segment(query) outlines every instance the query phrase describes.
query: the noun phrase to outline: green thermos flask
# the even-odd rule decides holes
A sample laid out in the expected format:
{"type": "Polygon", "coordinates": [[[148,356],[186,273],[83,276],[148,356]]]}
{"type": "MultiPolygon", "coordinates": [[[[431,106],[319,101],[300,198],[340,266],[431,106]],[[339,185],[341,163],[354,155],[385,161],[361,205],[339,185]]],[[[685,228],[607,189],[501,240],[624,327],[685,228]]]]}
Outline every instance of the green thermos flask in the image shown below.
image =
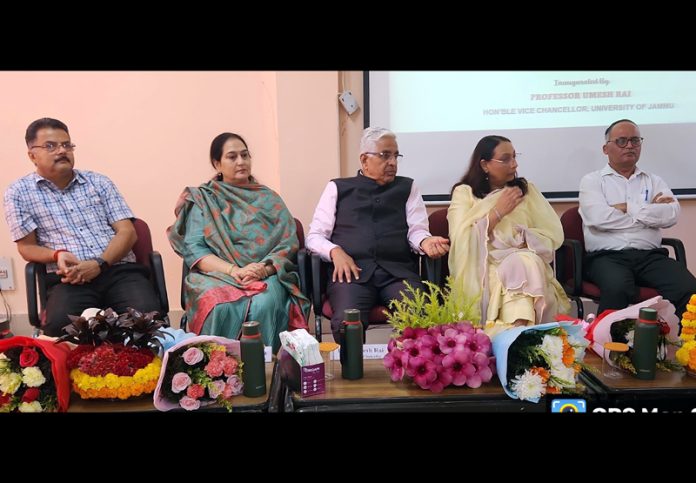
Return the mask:
{"type": "Polygon", "coordinates": [[[251,397],[255,397],[260,396],[266,393],[266,382],[264,352],[264,347],[260,332],[260,324],[256,321],[250,321],[242,324],[242,335],[240,340],[241,356],[243,364],[242,370],[243,392],[244,396],[251,397]]]}
{"type": "Polygon", "coordinates": [[[650,380],[655,378],[657,355],[657,350],[659,331],[659,326],[657,320],[657,310],[650,308],[641,308],[639,312],[639,318],[636,322],[634,332],[634,344],[632,361],[636,371],[636,378],[650,380]]]}
{"type": "Polygon", "coordinates": [[[363,326],[360,317],[360,311],[356,309],[346,309],[344,312],[344,318],[341,329],[343,333],[343,342],[341,346],[341,351],[343,355],[341,358],[342,370],[342,378],[350,380],[362,379],[363,375],[363,326]]]}

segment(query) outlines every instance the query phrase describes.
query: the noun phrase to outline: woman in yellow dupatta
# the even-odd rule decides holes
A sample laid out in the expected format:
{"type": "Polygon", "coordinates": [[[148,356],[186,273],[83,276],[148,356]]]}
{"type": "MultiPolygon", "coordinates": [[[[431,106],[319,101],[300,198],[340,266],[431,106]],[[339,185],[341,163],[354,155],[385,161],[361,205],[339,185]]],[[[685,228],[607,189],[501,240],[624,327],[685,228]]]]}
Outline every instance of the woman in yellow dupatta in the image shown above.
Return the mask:
{"type": "Polygon", "coordinates": [[[450,242],[449,268],[456,285],[463,287],[465,296],[472,298],[480,297],[480,316],[490,337],[510,327],[553,321],[556,314],[569,312],[569,302],[562,288],[555,278],[551,266],[555,251],[562,243],[564,236],[559,218],[548,202],[534,185],[516,176],[517,154],[510,140],[502,136],[486,136],[479,141],[473,153],[468,171],[459,183],[454,185],[448,215],[450,242]]]}

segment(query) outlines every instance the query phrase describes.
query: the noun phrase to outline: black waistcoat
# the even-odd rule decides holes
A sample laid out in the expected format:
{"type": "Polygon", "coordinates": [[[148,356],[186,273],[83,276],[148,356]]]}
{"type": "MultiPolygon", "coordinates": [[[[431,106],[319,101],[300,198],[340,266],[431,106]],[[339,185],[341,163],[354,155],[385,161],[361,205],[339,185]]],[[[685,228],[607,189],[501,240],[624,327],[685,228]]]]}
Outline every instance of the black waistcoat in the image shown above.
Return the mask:
{"type": "Polygon", "coordinates": [[[336,220],[331,240],[345,250],[362,270],[358,282],[368,281],[378,264],[395,277],[402,278],[418,277],[417,256],[411,250],[407,239],[408,229],[406,214],[406,203],[410,195],[413,179],[397,176],[393,182],[382,186],[378,185],[373,179],[360,175],[350,178],[333,179],[337,186],[336,220]]]}

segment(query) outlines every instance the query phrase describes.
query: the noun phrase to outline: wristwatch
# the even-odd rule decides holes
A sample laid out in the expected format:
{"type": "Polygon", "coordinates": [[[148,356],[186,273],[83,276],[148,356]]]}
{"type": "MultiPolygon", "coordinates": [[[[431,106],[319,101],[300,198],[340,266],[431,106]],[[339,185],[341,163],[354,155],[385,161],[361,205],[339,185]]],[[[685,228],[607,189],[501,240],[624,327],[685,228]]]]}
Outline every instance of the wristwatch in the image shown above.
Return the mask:
{"type": "Polygon", "coordinates": [[[100,274],[107,270],[110,266],[108,262],[102,258],[98,257],[93,259],[97,262],[100,270],[100,274]]]}

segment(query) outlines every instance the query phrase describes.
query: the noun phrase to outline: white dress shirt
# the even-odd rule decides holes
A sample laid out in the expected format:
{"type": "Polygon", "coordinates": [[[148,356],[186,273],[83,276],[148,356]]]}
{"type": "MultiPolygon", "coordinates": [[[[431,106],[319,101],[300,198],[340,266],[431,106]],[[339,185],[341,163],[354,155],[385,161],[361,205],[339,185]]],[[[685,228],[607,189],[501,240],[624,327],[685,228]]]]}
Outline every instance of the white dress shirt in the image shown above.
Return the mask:
{"type": "Polygon", "coordinates": [[[678,202],[659,204],[651,202],[656,195],[675,197],[668,186],[659,176],[642,171],[637,167],[632,175],[628,179],[621,175],[607,164],[603,169],[585,175],[581,180],[579,196],[579,210],[582,220],[586,251],[633,249],[652,249],[660,247],[662,236],[659,228],[667,228],[675,225],[681,208],[678,202]],[[627,203],[626,213],[611,206],[622,203],[627,203]]]}
{"type": "MultiPolygon", "coordinates": [[[[311,251],[319,254],[324,261],[331,261],[330,254],[331,250],[338,246],[330,241],[336,220],[337,186],[334,181],[330,181],[323,192],[315,211],[305,242],[306,248],[311,251]]],[[[419,254],[424,254],[420,247],[420,243],[426,238],[430,236],[428,218],[424,203],[420,192],[413,182],[406,204],[406,217],[409,228],[407,236],[412,250],[419,254]]]]}

